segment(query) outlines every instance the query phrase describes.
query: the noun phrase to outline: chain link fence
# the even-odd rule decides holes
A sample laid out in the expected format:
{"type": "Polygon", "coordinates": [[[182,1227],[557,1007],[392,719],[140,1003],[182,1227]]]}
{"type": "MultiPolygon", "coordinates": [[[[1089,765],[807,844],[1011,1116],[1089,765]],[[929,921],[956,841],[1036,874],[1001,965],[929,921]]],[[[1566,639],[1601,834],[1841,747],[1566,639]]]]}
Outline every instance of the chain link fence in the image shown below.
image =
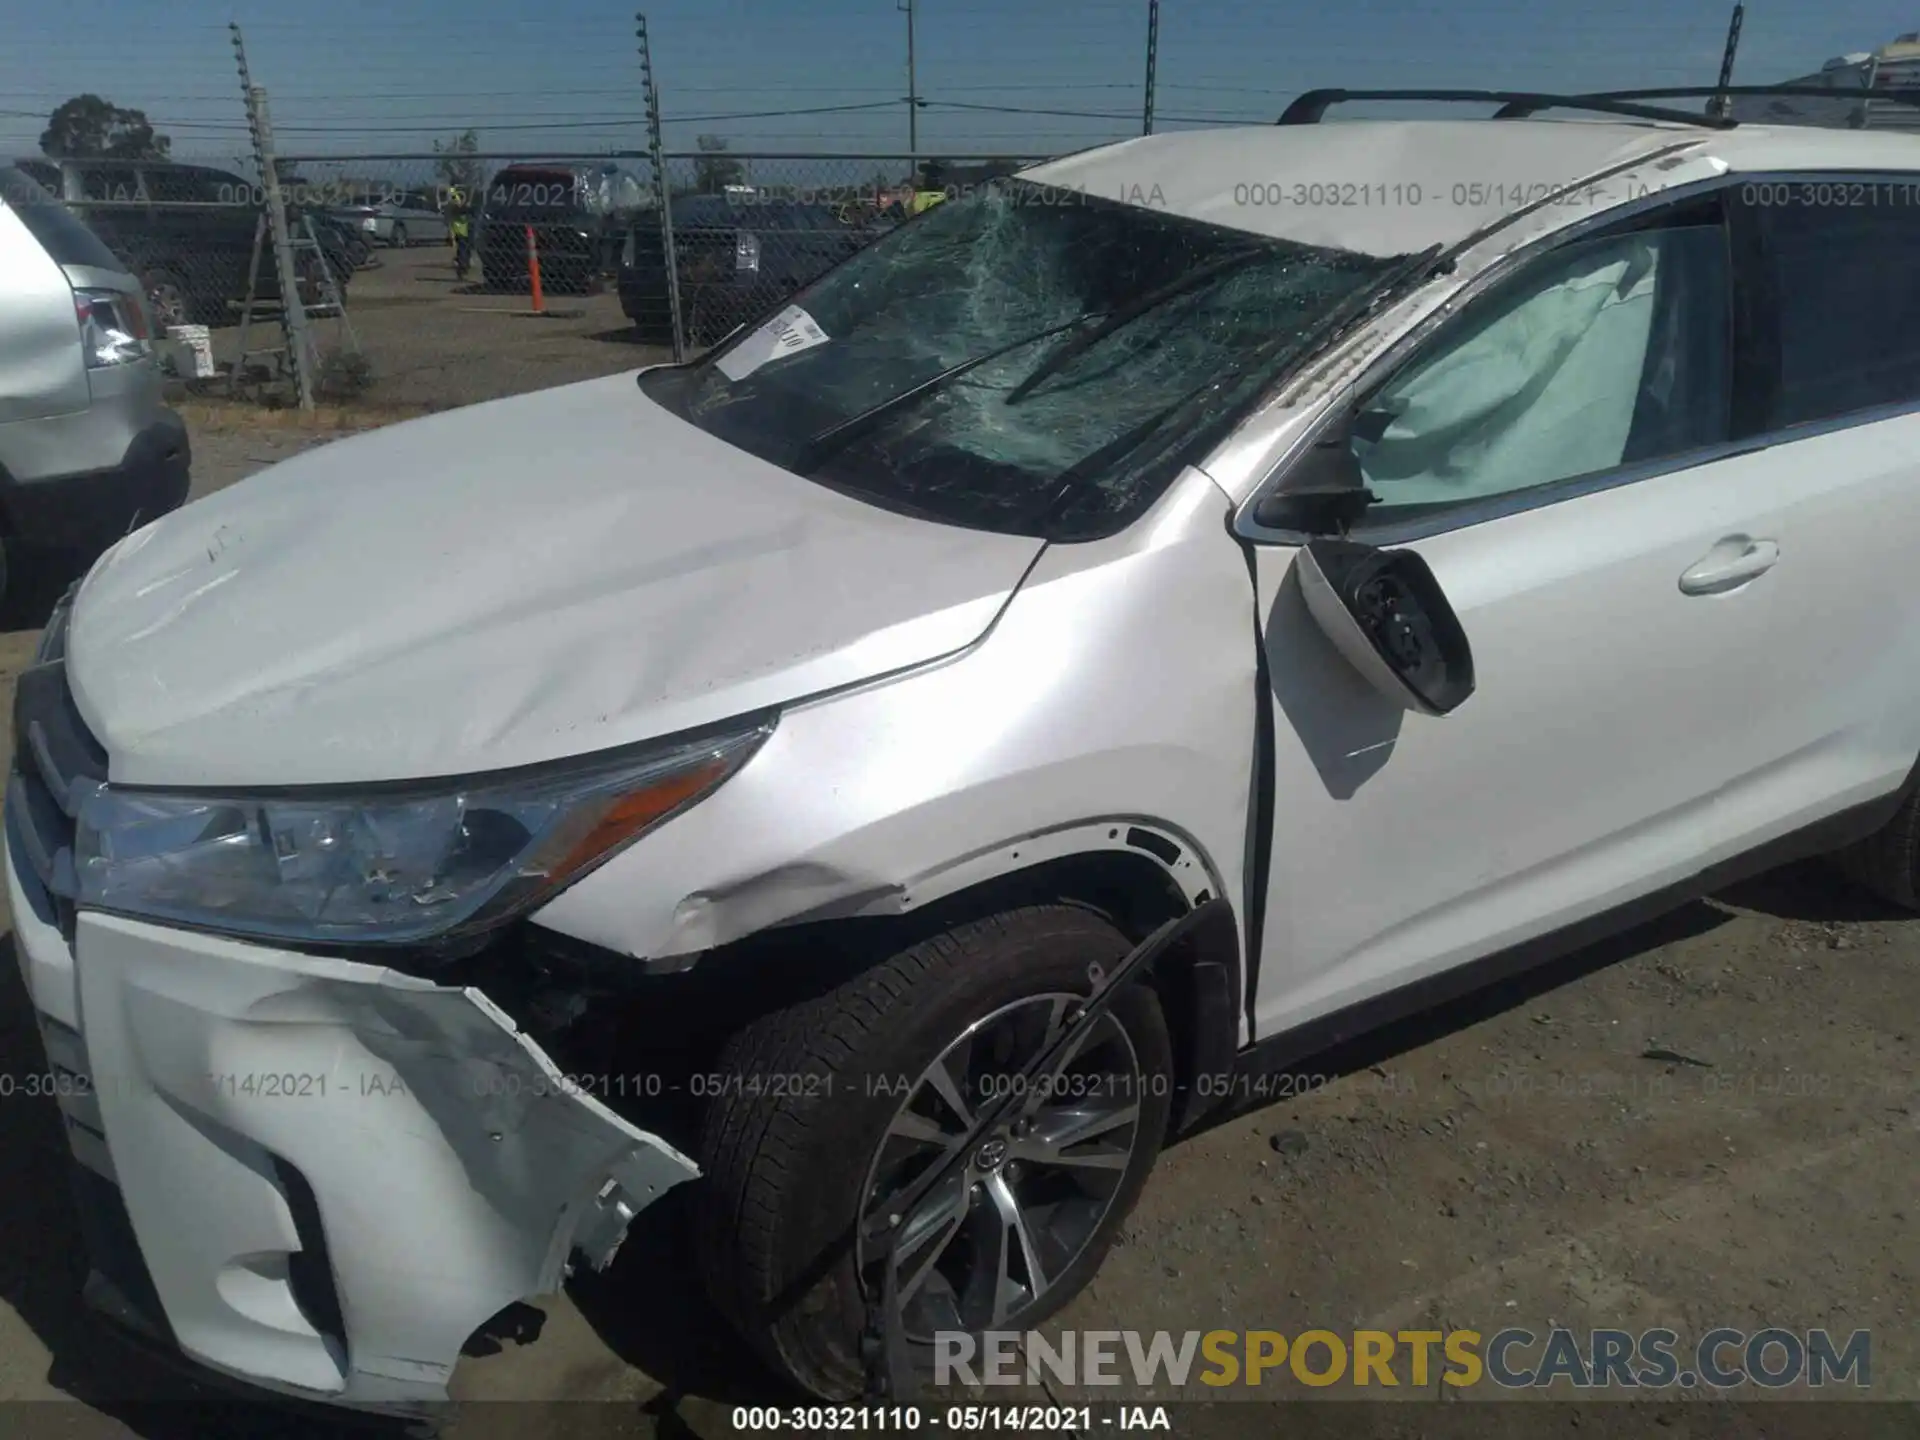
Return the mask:
{"type": "MultiPolygon", "coordinates": [[[[339,286],[345,315],[314,314],[320,398],[420,409],[445,408],[612,373],[694,352],[780,308],[797,290],[928,203],[1014,172],[1037,157],[764,154],[705,151],[663,156],[658,178],[649,155],[293,155],[275,162],[297,242],[310,221],[319,245],[296,252],[302,304],[324,306],[323,263],[339,286]]],[[[206,326],[210,367],[176,344],[173,364],[201,390],[250,393],[281,376],[266,355],[241,356],[241,319],[251,275],[263,305],[278,294],[270,242],[256,254],[266,211],[264,189],[246,165],[85,162],[54,164],[59,190],[146,283],[160,324],[206,326]]],[[[249,332],[248,351],[281,344],[271,310],[249,332]]]]}
{"type": "Polygon", "coordinates": [[[636,225],[616,278],[623,312],[643,337],[684,350],[709,346],[739,326],[763,318],[827,270],[911,216],[919,207],[1014,173],[1036,157],[951,157],[896,155],[740,155],[711,152],[665,158],[666,214],[654,213],[652,225],[636,225]]]}
{"type": "MultiPolygon", "coordinates": [[[[156,328],[173,339],[166,360],[184,378],[208,383],[237,360],[241,320],[252,317],[248,344],[270,373],[278,370],[282,286],[268,222],[265,190],[248,160],[223,156],[196,162],[37,157],[16,161],[19,170],[80,217],[145,287],[156,328]],[[232,353],[216,356],[212,337],[224,333],[223,347],[232,353]]],[[[337,386],[345,379],[345,358],[356,349],[346,311],[351,282],[374,248],[338,215],[338,197],[289,188],[288,213],[296,242],[291,257],[296,293],[313,320],[319,357],[337,386]]]]}

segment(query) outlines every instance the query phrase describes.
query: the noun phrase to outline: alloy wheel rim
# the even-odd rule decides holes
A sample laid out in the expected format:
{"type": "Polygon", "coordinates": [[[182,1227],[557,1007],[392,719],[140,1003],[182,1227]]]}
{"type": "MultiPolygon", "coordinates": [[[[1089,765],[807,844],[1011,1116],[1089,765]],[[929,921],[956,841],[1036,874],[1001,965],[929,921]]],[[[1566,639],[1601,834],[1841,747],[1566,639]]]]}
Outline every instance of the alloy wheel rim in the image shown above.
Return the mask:
{"type": "MultiPolygon", "coordinates": [[[[895,1260],[899,1301],[908,1338],[924,1344],[938,1331],[1018,1328],[1016,1322],[1044,1301],[1091,1245],[1131,1166],[1139,1139],[1143,1080],[1133,1040],[1111,1011],[1104,1012],[1050,1074],[1021,1086],[1014,1076],[1057,1036],[1081,996],[1054,992],[1013,1002],[977,1021],[946,1047],[909,1088],[868,1163],[861,1194],[861,1235],[873,1219],[889,1220],[900,1235],[895,1260]],[[1022,1096],[993,1130],[975,1140],[966,1163],[896,1221],[890,1205],[925,1169],[952,1152],[983,1106],[1011,1089],[1022,1096]]],[[[855,1248],[858,1271],[871,1285],[882,1248],[862,1240],[855,1248]]]]}
{"type": "Polygon", "coordinates": [[[186,323],[186,308],[184,298],[177,288],[170,284],[164,284],[149,290],[149,300],[157,319],[163,327],[178,326],[186,323]]]}

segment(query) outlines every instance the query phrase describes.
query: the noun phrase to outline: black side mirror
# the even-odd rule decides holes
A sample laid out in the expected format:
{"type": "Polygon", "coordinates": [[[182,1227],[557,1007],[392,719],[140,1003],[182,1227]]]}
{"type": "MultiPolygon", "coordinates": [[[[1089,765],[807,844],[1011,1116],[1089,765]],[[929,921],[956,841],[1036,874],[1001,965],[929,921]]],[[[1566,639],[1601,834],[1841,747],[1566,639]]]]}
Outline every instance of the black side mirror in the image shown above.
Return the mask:
{"type": "Polygon", "coordinates": [[[1313,619],[1351,665],[1383,695],[1408,709],[1435,716],[1451,713],[1473,693],[1475,682],[1471,647],[1461,624],[1424,559],[1410,550],[1387,551],[1345,540],[1316,539],[1299,556],[1301,590],[1313,619]]]}

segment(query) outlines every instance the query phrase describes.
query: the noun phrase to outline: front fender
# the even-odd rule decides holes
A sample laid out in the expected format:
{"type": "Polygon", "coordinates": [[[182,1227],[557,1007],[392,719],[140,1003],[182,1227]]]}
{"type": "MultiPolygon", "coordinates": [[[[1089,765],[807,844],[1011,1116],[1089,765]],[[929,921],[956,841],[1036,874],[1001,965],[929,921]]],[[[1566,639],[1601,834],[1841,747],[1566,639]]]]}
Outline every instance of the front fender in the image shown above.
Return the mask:
{"type": "Polygon", "coordinates": [[[1240,550],[1228,534],[1226,497],[1204,476],[1189,470],[1145,517],[1113,540],[1049,548],[986,637],[958,656],[790,709],[755,758],[713,796],[640,841],[538,912],[539,924],[663,968],[776,925],[841,916],[897,913],[1039,859],[1085,849],[1128,848],[1152,855],[1139,839],[1155,836],[1179,854],[1164,863],[1191,905],[1202,892],[1223,897],[1244,916],[1245,852],[1255,740],[1256,653],[1253,590],[1240,550]]]}

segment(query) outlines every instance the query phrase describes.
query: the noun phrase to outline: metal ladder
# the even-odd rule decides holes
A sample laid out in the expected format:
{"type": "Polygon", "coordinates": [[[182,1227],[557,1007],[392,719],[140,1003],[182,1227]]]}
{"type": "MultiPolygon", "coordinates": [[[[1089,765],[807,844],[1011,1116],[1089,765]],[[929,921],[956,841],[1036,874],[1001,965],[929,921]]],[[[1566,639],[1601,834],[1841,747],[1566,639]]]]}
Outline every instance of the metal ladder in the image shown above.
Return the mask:
{"type": "MultiPolygon", "coordinates": [[[[239,326],[237,358],[229,375],[229,395],[235,394],[250,359],[265,356],[284,356],[311,376],[317,359],[304,320],[314,318],[339,318],[351,350],[359,347],[328,257],[319,242],[311,215],[303,215],[289,236],[289,249],[294,256],[311,252],[318,260],[321,299],[315,305],[303,305],[296,285],[293,293],[274,301],[260,299],[258,282],[263,258],[271,260],[269,216],[263,211],[257,220],[249,271],[249,281],[239,326]],[[248,345],[250,331],[256,320],[277,319],[281,344],[253,348],[248,345]]],[[[297,257],[292,267],[297,272],[297,257]]]]}

